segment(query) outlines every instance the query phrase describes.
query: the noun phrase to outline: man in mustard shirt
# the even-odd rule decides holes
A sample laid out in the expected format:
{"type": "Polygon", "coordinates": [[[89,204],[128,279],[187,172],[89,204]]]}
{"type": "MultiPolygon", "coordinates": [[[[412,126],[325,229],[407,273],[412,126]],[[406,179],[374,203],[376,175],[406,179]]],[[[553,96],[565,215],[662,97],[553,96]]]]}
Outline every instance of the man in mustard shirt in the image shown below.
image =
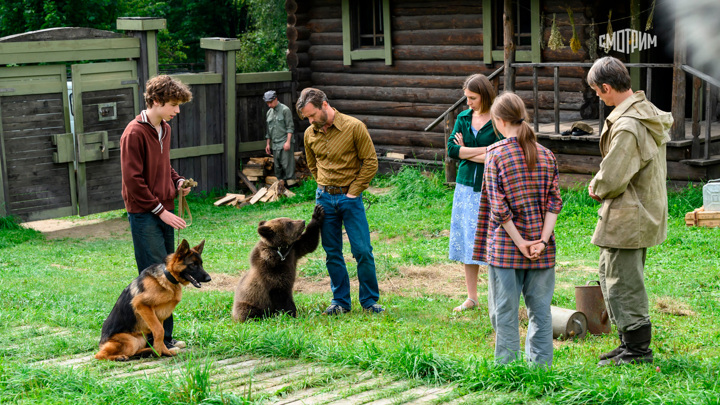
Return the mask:
{"type": "Polygon", "coordinates": [[[343,114],[330,107],[325,93],[315,88],[306,88],[301,93],[296,106],[299,115],[308,119],[312,125],[305,130],[304,139],[308,166],[318,185],[315,202],[324,208],[325,216],[321,231],[322,244],[326,254],[326,264],[331,281],[333,296],[331,304],[323,313],[327,315],[342,314],[351,311],[350,284],[342,249],[342,228],[344,223],[353,256],[356,260],[359,285],[359,301],[364,310],[374,313],[384,312],[384,308],[378,304],[379,294],[374,258],[362,195],[377,171],[378,161],[373,143],[365,125],[356,118],[343,114]]]}

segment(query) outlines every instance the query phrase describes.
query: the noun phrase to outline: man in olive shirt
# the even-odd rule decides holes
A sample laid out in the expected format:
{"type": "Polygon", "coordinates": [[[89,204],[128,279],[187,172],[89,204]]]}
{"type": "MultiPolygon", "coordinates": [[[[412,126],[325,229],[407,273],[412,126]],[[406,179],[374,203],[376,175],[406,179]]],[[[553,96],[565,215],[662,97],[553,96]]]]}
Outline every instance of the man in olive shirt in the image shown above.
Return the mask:
{"type": "Polygon", "coordinates": [[[324,208],[325,217],[321,230],[322,245],[326,253],[326,264],[331,280],[333,300],[323,314],[334,315],[351,311],[350,284],[342,249],[342,228],[344,224],[353,255],[357,262],[360,304],[367,311],[378,314],[385,309],[378,304],[379,294],[375,264],[362,195],[377,171],[378,161],[374,146],[365,125],[357,119],[341,113],[329,106],[325,93],[315,88],[307,88],[302,91],[296,105],[299,115],[308,119],[312,125],[305,131],[304,140],[309,169],[317,181],[316,202],[324,208]]]}
{"type": "Polygon", "coordinates": [[[294,125],[290,108],[279,102],[275,91],[271,90],[265,93],[263,98],[269,108],[266,115],[267,127],[266,137],[267,141],[265,152],[268,154],[272,154],[274,158],[274,167],[276,178],[280,181],[282,186],[285,186],[288,180],[294,179],[295,170],[294,149],[294,141],[293,137],[294,129],[294,125]]]}

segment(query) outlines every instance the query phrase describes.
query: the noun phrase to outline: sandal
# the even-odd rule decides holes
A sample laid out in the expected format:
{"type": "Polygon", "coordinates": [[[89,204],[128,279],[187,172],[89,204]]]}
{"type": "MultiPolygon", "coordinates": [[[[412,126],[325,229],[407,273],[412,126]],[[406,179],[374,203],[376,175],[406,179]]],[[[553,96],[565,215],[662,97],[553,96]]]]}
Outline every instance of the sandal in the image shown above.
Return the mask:
{"type": "Polygon", "coordinates": [[[453,311],[456,312],[461,312],[472,309],[476,309],[478,307],[478,303],[477,301],[473,299],[468,297],[461,305],[454,308],[453,311]],[[469,300],[473,304],[471,305],[467,305],[467,304],[469,300]]]}

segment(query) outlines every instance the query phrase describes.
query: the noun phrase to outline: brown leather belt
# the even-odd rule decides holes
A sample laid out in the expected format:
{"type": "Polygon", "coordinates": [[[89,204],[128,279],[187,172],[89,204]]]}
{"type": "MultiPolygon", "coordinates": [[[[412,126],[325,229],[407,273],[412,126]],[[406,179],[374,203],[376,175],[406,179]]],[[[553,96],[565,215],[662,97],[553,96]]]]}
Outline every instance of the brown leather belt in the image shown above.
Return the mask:
{"type": "Polygon", "coordinates": [[[349,186],[332,186],[318,185],[318,188],[322,191],[332,195],[339,194],[347,194],[349,190],[349,186]]]}

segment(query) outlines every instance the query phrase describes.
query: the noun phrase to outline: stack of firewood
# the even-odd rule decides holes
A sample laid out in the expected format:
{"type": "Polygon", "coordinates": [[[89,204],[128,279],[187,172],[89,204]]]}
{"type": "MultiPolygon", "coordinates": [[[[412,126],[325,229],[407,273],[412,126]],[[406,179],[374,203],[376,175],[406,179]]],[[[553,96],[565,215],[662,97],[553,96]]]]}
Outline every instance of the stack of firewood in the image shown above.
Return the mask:
{"type": "Polygon", "coordinates": [[[231,205],[237,208],[241,208],[259,202],[271,202],[280,200],[280,196],[292,197],[296,195],[286,188],[281,186],[279,181],[275,180],[272,184],[261,188],[258,191],[251,182],[251,194],[239,194],[229,193],[215,202],[214,206],[231,205]]]}
{"type": "MultiPolygon", "coordinates": [[[[276,177],[272,174],[274,170],[274,159],[271,157],[251,157],[243,165],[243,169],[237,172],[243,186],[249,191],[244,194],[229,193],[215,202],[214,206],[230,205],[239,208],[259,202],[269,202],[278,201],[281,196],[293,197],[296,194],[287,189],[287,187],[296,184],[296,180],[288,180],[285,184],[281,186],[276,177]],[[264,186],[256,186],[256,184],[261,184],[264,186]]],[[[303,179],[309,176],[310,174],[303,152],[295,152],[296,170],[296,178],[303,179]]]]}

